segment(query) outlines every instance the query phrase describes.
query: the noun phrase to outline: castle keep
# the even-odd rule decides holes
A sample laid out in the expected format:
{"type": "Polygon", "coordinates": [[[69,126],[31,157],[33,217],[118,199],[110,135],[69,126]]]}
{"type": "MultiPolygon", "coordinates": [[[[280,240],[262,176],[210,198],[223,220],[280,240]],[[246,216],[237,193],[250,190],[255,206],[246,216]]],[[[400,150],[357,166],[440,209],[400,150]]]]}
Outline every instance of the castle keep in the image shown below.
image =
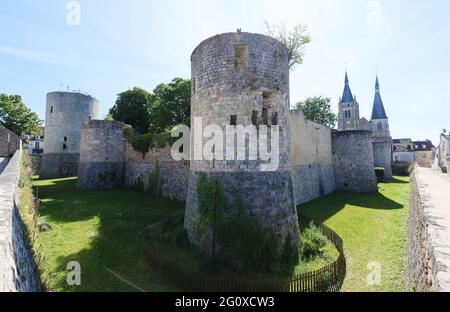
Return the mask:
{"type": "Polygon", "coordinates": [[[93,97],[79,93],[65,92],[52,92],[47,94],[45,128],[45,147],[42,161],[40,174],[41,178],[55,178],[77,176],[80,148],[81,125],[86,121],[99,118],[99,101],[93,97]]]}

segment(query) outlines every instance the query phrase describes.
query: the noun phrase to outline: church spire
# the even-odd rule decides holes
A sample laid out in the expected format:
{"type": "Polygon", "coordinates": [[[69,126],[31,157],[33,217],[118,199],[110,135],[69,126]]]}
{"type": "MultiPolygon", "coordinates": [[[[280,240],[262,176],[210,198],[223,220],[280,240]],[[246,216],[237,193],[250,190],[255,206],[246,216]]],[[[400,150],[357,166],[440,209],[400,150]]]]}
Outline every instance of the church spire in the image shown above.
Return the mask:
{"type": "Polygon", "coordinates": [[[382,99],[381,98],[379,80],[377,74],[376,78],[375,87],[375,95],[372,113],[372,120],[377,119],[386,119],[388,118],[385,111],[382,99]]]}
{"type": "Polygon", "coordinates": [[[349,85],[349,81],[347,71],[345,73],[345,84],[343,94],[341,101],[341,102],[345,103],[352,102],[354,101],[352,93],[349,85]]]}

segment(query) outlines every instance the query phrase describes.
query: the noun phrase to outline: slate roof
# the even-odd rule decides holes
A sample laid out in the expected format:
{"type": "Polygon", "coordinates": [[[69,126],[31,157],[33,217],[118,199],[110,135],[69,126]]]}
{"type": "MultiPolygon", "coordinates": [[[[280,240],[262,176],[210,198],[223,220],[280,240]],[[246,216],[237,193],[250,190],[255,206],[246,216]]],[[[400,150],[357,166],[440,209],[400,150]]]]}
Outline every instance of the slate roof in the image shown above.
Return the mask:
{"type": "Polygon", "coordinates": [[[376,77],[375,90],[375,95],[371,119],[373,120],[380,119],[388,119],[384,107],[383,102],[381,98],[380,91],[378,76],[376,77]]]}
{"type": "Polygon", "coordinates": [[[348,76],[346,71],[345,76],[345,84],[343,94],[341,100],[341,102],[346,103],[353,102],[354,100],[349,84],[349,81],[348,76]]]}

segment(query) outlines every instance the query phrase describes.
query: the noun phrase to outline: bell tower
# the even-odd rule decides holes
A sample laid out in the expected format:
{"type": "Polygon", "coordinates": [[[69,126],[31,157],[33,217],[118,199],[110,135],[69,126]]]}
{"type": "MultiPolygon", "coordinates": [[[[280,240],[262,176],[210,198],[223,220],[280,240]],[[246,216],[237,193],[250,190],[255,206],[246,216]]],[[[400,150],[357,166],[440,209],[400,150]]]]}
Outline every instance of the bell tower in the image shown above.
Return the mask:
{"type": "Polygon", "coordinates": [[[343,94],[341,98],[339,103],[338,124],[338,130],[341,131],[351,130],[355,130],[359,129],[359,122],[360,118],[359,113],[359,104],[356,100],[351,91],[347,71],[345,74],[345,84],[343,94]]]}

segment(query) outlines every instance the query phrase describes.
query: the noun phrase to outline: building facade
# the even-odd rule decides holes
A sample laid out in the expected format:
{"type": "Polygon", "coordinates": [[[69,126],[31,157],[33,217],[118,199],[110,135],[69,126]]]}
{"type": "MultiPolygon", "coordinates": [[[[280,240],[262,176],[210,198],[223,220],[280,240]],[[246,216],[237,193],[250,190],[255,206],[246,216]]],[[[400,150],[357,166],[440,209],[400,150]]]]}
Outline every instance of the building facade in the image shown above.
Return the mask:
{"type": "Polygon", "coordinates": [[[44,148],[44,141],[45,137],[44,135],[45,129],[44,127],[40,127],[40,134],[38,135],[33,135],[27,132],[24,136],[25,141],[23,145],[24,149],[25,152],[29,155],[39,155],[43,154],[44,148]]]}
{"type": "Polygon", "coordinates": [[[404,162],[411,163],[415,162],[414,144],[411,138],[405,138],[403,139],[394,139],[393,142],[392,150],[393,160],[395,162],[404,162]]]}

